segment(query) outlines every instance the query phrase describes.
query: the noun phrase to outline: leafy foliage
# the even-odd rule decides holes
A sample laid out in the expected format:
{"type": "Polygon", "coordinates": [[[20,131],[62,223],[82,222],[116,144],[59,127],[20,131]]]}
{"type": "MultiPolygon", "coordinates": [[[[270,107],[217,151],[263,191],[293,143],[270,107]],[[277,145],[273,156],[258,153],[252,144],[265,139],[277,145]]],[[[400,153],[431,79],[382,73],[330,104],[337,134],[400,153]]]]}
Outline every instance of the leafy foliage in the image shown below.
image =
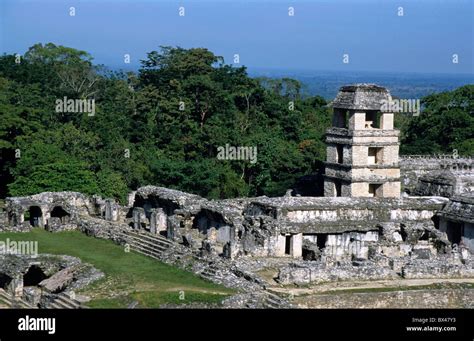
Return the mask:
{"type": "MultiPolygon", "coordinates": [[[[282,195],[299,177],[319,171],[325,158],[324,133],[331,123],[330,110],[321,96],[303,97],[301,93],[302,85],[294,79],[255,79],[248,76],[245,67],[234,67],[225,64],[222,58],[203,48],[184,49],[177,47],[163,47],[148,54],[138,73],[112,72],[93,64],[93,59],[87,52],[49,43],[32,45],[18,64],[14,55],[0,55],[0,184],[0,196],[33,194],[41,191],[74,190],[92,194],[96,193],[123,200],[129,190],[148,184],[161,185],[195,193],[210,198],[265,195],[282,195]],[[227,145],[257,147],[257,163],[244,160],[217,160],[217,147],[227,145]],[[95,99],[96,114],[90,117],[87,113],[55,112],[55,102],[65,97],[75,99],[95,99]]],[[[456,147],[461,153],[473,154],[473,86],[467,86],[453,92],[429,96],[424,99],[425,110],[420,117],[403,119],[403,151],[409,153],[448,151],[456,147]]]]}
{"type": "Polygon", "coordinates": [[[403,135],[401,151],[405,154],[416,154],[453,153],[453,150],[457,150],[460,155],[474,155],[474,85],[467,85],[450,92],[445,92],[428,96],[421,101],[424,108],[423,112],[418,116],[409,121],[403,135]]]}

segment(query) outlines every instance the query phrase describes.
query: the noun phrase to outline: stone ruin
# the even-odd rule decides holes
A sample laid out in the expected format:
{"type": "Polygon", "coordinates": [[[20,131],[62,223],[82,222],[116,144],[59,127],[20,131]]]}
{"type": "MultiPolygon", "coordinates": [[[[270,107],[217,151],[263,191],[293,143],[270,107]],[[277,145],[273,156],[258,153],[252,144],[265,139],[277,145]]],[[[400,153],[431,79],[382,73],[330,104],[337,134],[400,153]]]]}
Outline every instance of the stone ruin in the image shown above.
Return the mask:
{"type": "Polygon", "coordinates": [[[474,164],[474,157],[464,157],[452,155],[409,155],[409,156],[399,156],[399,162],[401,173],[403,191],[409,194],[418,195],[435,195],[450,196],[454,194],[461,194],[461,192],[473,192],[474,174],[473,170],[474,164]]]}
{"type": "Polygon", "coordinates": [[[82,289],[91,283],[103,277],[103,273],[99,271],[89,264],[82,263],[80,259],[69,256],[43,254],[35,255],[11,254],[0,255],[0,294],[5,297],[9,297],[12,302],[23,303],[23,307],[34,308],[44,308],[55,307],[59,308],[68,307],[67,305],[74,305],[78,307],[81,305],[80,296],[75,294],[75,291],[82,289]]]}
{"type": "Polygon", "coordinates": [[[236,268],[250,260],[278,259],[279,269],[278,282],[285,284],[298,284],[350,279],[360,279],[452,277],[474,277],[472,256],[474,249],[474,212],[472,159],[466,158],[398,157],[398,132],[393,125],[393,113],[381,112],[382,100],[391,100],[390,93],[385,88],[368,84],[359,84],[342,88],[332,105],[334,109],[333,126],[327,130],[327,159],[324,179],[324,197],[291,196],[290,190],[284,197],[266,197],[211,200],[176,190],[153,186],[142,187],[131,193],[126,204],[122,205],[113,200],[71,192],[45,193],[24,197],[6,198],[7,223],[0,228],[21,231],[40,226],[52,231],[77,229],[92,235],[117,241],[124,232],[133,231],[166,239],[181,250],[188,249],[197,257],[232,260],[236,268]]]}

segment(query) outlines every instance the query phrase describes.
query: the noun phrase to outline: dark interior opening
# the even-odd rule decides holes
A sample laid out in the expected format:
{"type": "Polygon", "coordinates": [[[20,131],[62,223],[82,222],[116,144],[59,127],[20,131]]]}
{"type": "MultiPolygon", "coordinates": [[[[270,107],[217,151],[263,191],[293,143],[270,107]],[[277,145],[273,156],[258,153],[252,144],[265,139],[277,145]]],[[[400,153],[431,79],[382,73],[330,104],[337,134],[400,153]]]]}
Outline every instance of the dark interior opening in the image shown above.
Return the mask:
{"type": "Polygon", "coordinates": [[[149,219],[150,213],[149,208],[162,208],[167,216],[173,215],[175,210],[179,208],[178,204],[175,203],[170,200],[164,199],[152,194],[145,198],[136,194],[133,206],[127,214],[127,218],[131,218],[133,213],[133,207],[141,207],[145,209],[145,214],[149,219]]]}
{"type": "Polygon", "coordinates": [[[349,114],[347,110],[339,109],[338,109],[334,111],[333,118],[333,126],[335,127],[348,129],[348,118],[349,114]]]}
{"type": "Polygon", "coordinates": [[[44,274],[44,273],[38,266],[34,265],[32,265],[24,276],[23,278],[24,284],[24,286],[36,286],[42,281],[47,278],[49,277],[44,274]]]}
{"type": "Polygon", "coordinates": [[[291,245],[291,236],[289,235],[290,236],[285,236],[285,254],[290,255],[291,245]]]}
{"type": "Polygon", "coordinates": [[[5,289],[7,289],[8,284],[9,285],[12,280],[12,278],[6,274],[0,273],[0,288],[5,289]]]}
{"type": "Polygon", "coordinates": [[[30,225],[34,227],[38,227],[41,226],[42,211],[41,211],[40,207],[36,206],[31,206],[28,211],[29,215],[29,219],[30,225]]]}
{"type": "MultiPolygon", "coordinates": [[[[400,234],[403,242],[404,240],[404,243],[407,239],[408,234],[407,233],[403,225],[400,230],[400,234]]],[[[380,232],[379,233],[380,235],[380,232]]]]}
{"type": "Polygon", "coordinates": [[[371,122],[369,126],[365,127],[368,128],[380,129],[381,125],[381,112],[379,111],[367,111],[366,114],[366,122],[371,122]]]}
{"type": "Polygon", "coordinates": [[[326,245],[327,238],[327,234],[318,234],[317,237],[317,245],[320,250],[324,249],[326,245]]]}
{"type": "Polygon", "coordinates": [[[369,184],[369,188],[368,193],[369,191],[369,196],[374,197],[379,197],[381,194],[382,185],[380,184],[369,184]]]}
{"type": "Polygon", "coordinates": [[[343,145],[338,144],[337,146],[336,144],[337,159],[337,163],[342,164],[343,162],[343,145]]]}
{"type": "Polygon", "coordinates": [[[447,231],[448,240],[452,242],[451,243],[455,244],[459,244],[461,242],[461,238],[463,235],[463,224],[461,223],[452,222],[448,222],[447,227],[447,231]]]}
{"type": "Polygon", "coordinates": [[[421,242],[421,240],[425,240],[425,241],[429,240],[429,233],[428,231],[424,231],[422,235],[421,235],[419,239],[421,242]]]}
{"type": "Polygon", "coordinates": [[[71,215],[60,206],[55,206],[51,212],[51,217],[56,217],[60,218],[61,222],[66,222],[70,216],[71,215]]]}
{"type": "Polygon", "coordinates": [[[209,229],[213,227],[217,230],[222,226],[228,225],[227,224],[224,219],[224,218],[221,214],[203,209],[196,216],[193,221],[192,228],[198,229],[200,233],[206,234],[209,229]]]}

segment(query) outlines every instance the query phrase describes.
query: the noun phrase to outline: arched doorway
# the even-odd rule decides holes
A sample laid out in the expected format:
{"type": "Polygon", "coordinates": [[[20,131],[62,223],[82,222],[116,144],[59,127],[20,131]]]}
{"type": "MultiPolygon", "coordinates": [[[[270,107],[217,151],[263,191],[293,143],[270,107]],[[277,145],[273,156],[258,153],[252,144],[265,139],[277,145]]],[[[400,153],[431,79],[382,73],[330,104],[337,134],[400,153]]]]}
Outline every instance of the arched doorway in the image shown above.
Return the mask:
{"type": "Polygon", "coordinates": [[[31,226],[36,227],[41,227],[43,226],[42,213],[41,208],[37,206],[31,206],[28,211],[29,215],[29,221],[31,226]]]}
{"type": "Polygon", "coordinates": [[[64,223],[62,224],[69,222],[70,214],[66,211],[60,206],[55,206],[51,212],[51,217],[56,217],[60,219],[61,223],[64,223]]]}

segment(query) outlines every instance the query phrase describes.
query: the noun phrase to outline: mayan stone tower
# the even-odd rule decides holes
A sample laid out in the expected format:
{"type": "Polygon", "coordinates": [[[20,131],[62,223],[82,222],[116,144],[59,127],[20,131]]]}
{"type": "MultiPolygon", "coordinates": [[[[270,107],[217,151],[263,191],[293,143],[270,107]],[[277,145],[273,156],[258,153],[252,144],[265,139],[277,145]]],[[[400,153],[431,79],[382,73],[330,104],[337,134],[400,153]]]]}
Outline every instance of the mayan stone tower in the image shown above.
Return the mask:
{"type": "Polygon", "coordinates": [[[332,105],[333,109],[333,126],[327,130],[326,140],[327,144],[327,158],[324,185],[324,196],[329,197],[400,197],[400,171],[398,163],[399,142],[398,141],[399,131],[394,129],[394,113],[381,112],[381,107],[388,106],[388,102],[392,100],[389,91],[382,87],[372,84],[356,84],[341,87],[332,105]]]}

